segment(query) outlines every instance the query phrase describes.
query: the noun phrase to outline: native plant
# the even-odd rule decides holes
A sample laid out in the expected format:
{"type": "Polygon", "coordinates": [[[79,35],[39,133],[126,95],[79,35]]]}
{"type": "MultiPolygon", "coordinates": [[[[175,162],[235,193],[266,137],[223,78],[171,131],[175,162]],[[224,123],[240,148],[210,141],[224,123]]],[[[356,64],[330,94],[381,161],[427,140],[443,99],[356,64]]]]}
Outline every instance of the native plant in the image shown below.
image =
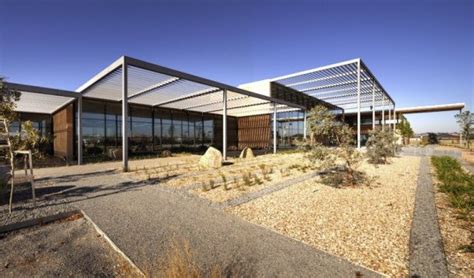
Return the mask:
{"type": "Polygon", "coordinates": [[[397,123],[396,128],[399,130],[403,140],[403,144],[407,144],[406,143],[414,134],[414,133],[413,129],[412,129],[409,121],[402,115],[401,115],[399,123],[397,123]]]}
{"type": "Polygon", "coordinates": [[[354,147],[354,134],[352,128],[346,124],[338,121],[336,115],[324,106],[315,106],[309,113],[308,120],[309,134],[310,138],[297,143],[300,149],[305,152],[305,157],[310,161],[312,165],[318,165],[319,170],[328,170],[328,176],[332,176],[330,180],[336,180],[339,185],[348,185],[353,186],[361,182],[360,177],[364,176],[355,170],[362,159],[360,152],[354,147]]]}
{"type": "Polygon", "coordinates": [[[474,114],[473,114],[468,110],[459,113],[455,115],[456,120],[460,127],[461,131],[461,133],[464,139],[464,143],[465,147],[469,149],[470,147],[470,137],[473,132],[473,128],[471,127],[474,122],[474,114]]]}
{"type": "Polygon", "coordinates": [[[396,138],[394,132],[390,129],[386,129],[378,127],[368,133],[370,136],[366,144],[367,150],[367,154],[370,163],[377,164],[385,164],[388,162],[388,158],[396,155],[398,151],[398,146],[396,142],[396,138]]]}

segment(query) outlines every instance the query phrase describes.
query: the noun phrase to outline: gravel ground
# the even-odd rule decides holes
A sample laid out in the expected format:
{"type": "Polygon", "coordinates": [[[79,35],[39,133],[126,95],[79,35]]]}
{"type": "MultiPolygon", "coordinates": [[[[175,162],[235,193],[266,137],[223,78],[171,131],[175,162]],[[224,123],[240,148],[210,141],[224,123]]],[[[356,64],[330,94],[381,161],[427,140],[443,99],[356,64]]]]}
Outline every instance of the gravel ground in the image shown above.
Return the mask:
{"type": "Polygon", "coordinates": [[[56,222],[43,226],[37,226],[5,234],[0,240],[0,277],[113,277],[138,277],[138,273],[121,257],[111,249],[107,242],[97,234],[91,225],[83,218],[56,222]]]}
{"type": "MultiPolygon", "coordinates": [[[[39,197],[39,206],[49,206],[49,201],[66,206],[75,206],[83,210],[111,239],[124,253],[141,268],[159,274],[163,269],[162,264],[170,245],[174,239],[183,239],[189,242],[199,266],[206,267],[217,265],[232,268],[237,268],[250,276],[306,277],[311,276],[330,277],[344,277],[355,276],[358,272],[365,277],[376,277],[381,275],[342,259],[322,252],[302,243],[257,226],[213,208],[207,202],[189,194],[178,194],[166,187],[155,184],[147,184],[116,172],[114,162],[81,166],[41,169],[35,172],[38,178],[37,186],[47,192],[39,197]]],[[[14,213],[25,213],[27,217],[32,215],[23,208],[21,203],[16,203],[14,213]]]]}
{"type": "Polygon", "coordinates": [[[447,277],[446,259],[444,253],[443,244],[439,230],[437,215],[435,206],[434,191],[430,171],[429,158],[423,157],[421,160],[416,197],[414,214],[410,240],[410,275],[421,277],[447,277]]]}
{"type": "Polygon", "coordinates": [[[365,266],[392,276],[405,277],[408,273],[408,246],[415,198],[416,184],[420,158],[414,157],[402,157],[393,159],[392,164],[375,167],[365,163],[360,167],[377,180],[369,187],[348,188],[338,189],[320,184],[317,178],[298,184],[237,207],[227,210],[232,213],[238,215],[249,221],[269,228],[283,234],[296,239],[333,254],[338,255],[365,266]]]}
{"type": "Polygon", "coordinates": [[[435,190],[436,205],[439,224],[444,246],[446,257],[448,264],[449,277],[474,277],[474,253],[469,253],[463,252],[460,248],[460,246],[467,245],[474,240],[474,227],[466,221],[459,219],[457,213],[448,203],[446,194],[435,190]]]}

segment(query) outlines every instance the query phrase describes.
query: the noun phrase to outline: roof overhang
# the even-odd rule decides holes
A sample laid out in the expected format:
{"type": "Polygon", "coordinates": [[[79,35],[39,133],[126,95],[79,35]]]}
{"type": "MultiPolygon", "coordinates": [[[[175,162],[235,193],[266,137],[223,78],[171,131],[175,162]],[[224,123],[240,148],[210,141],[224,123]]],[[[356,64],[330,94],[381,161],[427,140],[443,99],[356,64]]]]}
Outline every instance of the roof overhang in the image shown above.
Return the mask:
{"type": "Polygon", "coordinates": [[[65,90],[54,89],[50,88],[7,82],[4,83],[8,88],[19,91],[21,94],[20,100],[16,104],[16,111],[21,112],[31,113],[52,114],[58,110],[81,96],[79,93],[65,90]]]}
{"type": "Polygon", "coordinates": [[[423,113],[432,112],[455,111],[459,111],[463,109],[464,109],[465,105],[464,103],[454,103],[452,104],[435,105],[425,106],[410,107],[404,108],[397,108],[395,111],[396,113],[405,114],[423,113]]]}

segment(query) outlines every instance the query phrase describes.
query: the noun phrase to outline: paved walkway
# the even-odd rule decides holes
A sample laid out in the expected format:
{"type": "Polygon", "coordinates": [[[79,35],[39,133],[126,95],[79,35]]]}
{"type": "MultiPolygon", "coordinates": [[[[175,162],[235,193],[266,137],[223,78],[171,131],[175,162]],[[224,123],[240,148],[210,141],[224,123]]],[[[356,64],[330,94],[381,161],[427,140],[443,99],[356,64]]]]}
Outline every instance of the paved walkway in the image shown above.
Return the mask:
{"type": "Polygon", "coordinates": [[[416,194],[415,207],[410,239],[410,264],[409,266],[410,276],[427,277],[448,277],[447,268],[442,239],[440,234],[436,209],[434,191],[430,171],[430,163],[428,157],[422,157],[421,161],[416,194]]]}
{"type": "Polygon", "coordinates": [[[194,252],[194,259],[205,269],[217,264],[227,266],[226,272],[243,276],[318,277],[349,277],[361,274],[365,277],[381,276],[376,273],[345,260],[320,251],[302,243],[250,223],[212,207],[199,199],[167,190],[158,185],[148,185],[134,181],[108,167],[86,165],[78,167],[66,167],[59,170],[46,169],[37,171],[38,185],[48,185],[53,188],[49,194],[50,199],[60,200],[64,205],[71,204],[83,209],[86,213],[115,243],[126,254],[143,270],[160,270],[168,249],[173,241],[187,241],[194,252]]]}

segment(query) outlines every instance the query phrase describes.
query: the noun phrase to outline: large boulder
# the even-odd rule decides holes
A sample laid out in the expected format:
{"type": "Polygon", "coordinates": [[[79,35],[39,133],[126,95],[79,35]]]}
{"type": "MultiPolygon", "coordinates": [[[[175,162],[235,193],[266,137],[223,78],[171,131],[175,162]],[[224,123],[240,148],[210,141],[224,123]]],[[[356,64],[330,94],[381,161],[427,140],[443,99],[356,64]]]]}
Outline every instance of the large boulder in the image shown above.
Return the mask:
{"type": "Polygon", "coordinates": [[[209,147],[203,156],[200,158],[199,165],[206,168],[218,168],[222,167],[223,161],[223,157],[220,151],[213,147],[209,147]]]}
{"type": "Polygon", "coordinates": [[[242,159],[253,158],[255,157],[253,152],[251,148],[247,147],[245,147],[242,151],[239,157],[240,158],[242,159]]]}

